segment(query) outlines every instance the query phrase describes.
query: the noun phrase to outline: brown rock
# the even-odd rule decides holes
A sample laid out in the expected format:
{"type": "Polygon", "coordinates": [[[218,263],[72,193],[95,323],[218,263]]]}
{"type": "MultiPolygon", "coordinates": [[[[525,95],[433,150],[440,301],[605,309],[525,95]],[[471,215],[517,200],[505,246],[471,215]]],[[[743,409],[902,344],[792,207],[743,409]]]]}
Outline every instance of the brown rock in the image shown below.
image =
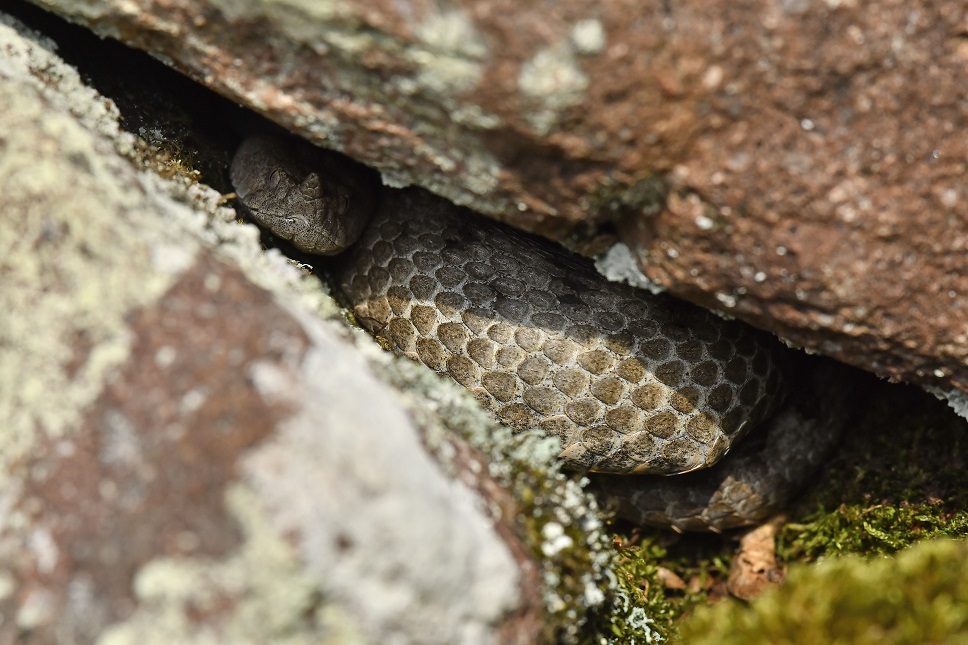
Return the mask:
{"type": "Polygon", "coordinates": [[[612,219],[648,277],[687,299],[721,309],[785,336],[794,342],[883,375],[968,392],[967,274],[963,265],[968,243],[968,192],[964,185],[968,119],[960,91],[968,82],[968,18],[962,2],[775,3],[643,2],[425,2],[270,3],[113,1],[89,3],[37,0],[39,4],[148,51],[316,142],[345,152],[379,169],[390,184],[416,183],[485,213],[589,250],[601,250],[611,236],[587,237],[612,219]]]}

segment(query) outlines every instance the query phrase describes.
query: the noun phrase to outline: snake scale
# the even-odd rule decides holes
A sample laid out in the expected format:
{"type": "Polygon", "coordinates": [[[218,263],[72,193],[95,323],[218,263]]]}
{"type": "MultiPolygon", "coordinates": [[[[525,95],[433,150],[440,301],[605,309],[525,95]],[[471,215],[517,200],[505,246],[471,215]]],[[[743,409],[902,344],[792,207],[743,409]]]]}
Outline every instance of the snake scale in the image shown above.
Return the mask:
{"type": "Polygon", "coordinates": [[[395,351],[419,361],[463,385],[503,423],[519,429],[538,428],[561,441],[561,460],[571,469],[598,473],[592,484],[623,515],[635,521],[670,526],[682,530],[723,529],[760,520],[786,501],[801,479],[820,461],[833,438],[828,423],[779,409],[785,395],[783,347],[773,337],[737,321],[726,321],[694,305],[605,280],[586,259],[498,224],[418,189],[384,190],[373,175],[334,154],[286,139],[258,136],[245,139],[231,163],[231,178],[241,203],[257,222],[308,253],[334,254],[351,247],[332,264],[337,280],[362,326],[395,351]],[[738,441],[757,425],[768,425],[765,435],[734,451],[738,441]],[[683,473],[693,473],[673,478],[640,477],[683,473]]]}

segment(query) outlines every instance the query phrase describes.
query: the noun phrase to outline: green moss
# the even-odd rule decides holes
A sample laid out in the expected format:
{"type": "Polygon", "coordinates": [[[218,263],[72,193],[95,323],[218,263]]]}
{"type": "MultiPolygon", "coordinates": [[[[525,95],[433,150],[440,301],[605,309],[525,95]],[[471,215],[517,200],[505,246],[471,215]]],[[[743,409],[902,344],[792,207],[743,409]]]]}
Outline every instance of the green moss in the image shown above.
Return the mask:
{"type": "Polygon", "coordinates": [[[945,504],[926,502],[911,504],[906,502],[899,505],[844,505],[831,511],[819,511],[811,522],[785,526],[784,530],[783,553],[786,560],[814,559],[821,556],[833,556],[850,553],[879,554],[891,554],[923,538],[968,536],[968,514],[962,511],[952,515],[944,508],[945,504]]]}
{"type": "MultiPolygon", "coordinates": [[[[790,521],[782,530],[777,543],[780,560],[797,568],[819,559],[852,554],[864,559],[894,553],[926,538],[968,536],[968,476],[963,449],[968,424],[917,388],[889,384],[858,374],[857,386],[857,411],[849,433],[808,492],[787,511],[790,521]]],[[[736,545],[729,536],[675,536],[659,531],[642,533],[637,548],[618,550],[616,570],[632,604],[641,607],[655,621],[651,628],[657,633],[675,641],[679,624],[698,607],[703,607],[723,596],[721,589],[736,545]],[[663,590],[655,575],[661,565],[685,579],[688,590],[663,590]]],[[[617,605],[610,608],[613,613],[600,629],[608,643],[647,642],[625,622],[630,614],[617,605]]],[[[749,621],[756,622],[759,609],[728,600],[719,602],[728,606],[729,618],[719,621],[740,623],[746,630],[749,621]]],[[[876,625],[877,615],[857,614],[855,620],[876,625]]],[[[770,641],[771,634],[758,638],[756,632],[746,640],[738,636],[736,642],[770,641]]],[[[793,574],[784,587],[797,587],[802,576],[793,574]]],[[[689,627],[683,629],[686,643],[697,633],[689,627]]],[[[832,642],[824,637],[812,642],[832,642]]],[[[827,611],[814,606],[809,611],[827,611]]],[[[626,527],[623,540],[631,533],[626,527]]]]}
{"type": "Polygon", "coordinates": [[[785,527],[780,539],[780,554],[787,561],[809,561],[819,557],[858,553],[872,555],[889,554],[926,538],[968,536],[968,471],[964,449],[968,423],[952,414],[944,406],[916,388],[881,384],[870,394],[868,410],[824,473],[822,486],[815,487],[799,505],[799,519],[785,527]]]}
{"type": "Polygon", "coordinates": [[[665,640],[675,632],[674,621],[680,612],[674,600],[668,597],[660,581],[660,562],[664,561],[669,552],[654,538],[645,538],[638,546],[617,549],[615,569],[618,590],[611,599],[611,605],[602,617],[600,628],[612,642],[621,643],[639,642],[644,643],[665,640]]]}
{"type": "Polygon", "coordinates": [[[921,544],[902,553],[896,558],[867,561],[858,555],[827,561],[815,567],[800,567],[791,572],[787,584],[762,596],[748,609],[735,601],[701,609],[682,627],[685,642],[722,644],[759,642],[780,643],[849,643],[853,644],[910,643],[968,643],[968,544],[940,539],[921,544]]]}
{"type": "Polygon", "coordinates": [[[586,642],[598,644],[652,643],[677,640],[679,620],[696,609],[722,595],[734,548],[732,541],[715,535],[679,535],[659,530],[631,531],[633,544],[625,542],[627,536],[613,534],[615,582],[604,605],[595,612],[591,625],[597,632],[586,642]],[[685,589],[671,589],[663,579],[671,573],[685,582],[685,589]]]}
{"type": "Polygon", "coordinates": [[[701,609],[681,627],[685,642],[846,642],[968,642],[968,638],[958,605],[968,599],[958,578],[963,576],[964,545],[946,540],[903,550],[928,538],[968,536],[968,472],[963,451],[966,423],[915,387],[862,382],[858,390],[858,413],[851,431],[809,491],[790,511],[791,520],[779,534],[778,553],[784,562],[793,563],[791,575],[779,591],[769,593],[749,606],[732,601],[701,609]],[[835,557],[813,568],[802,564],[835,557]],[[896,557],[881,557],[900,551],[896,557]]]}

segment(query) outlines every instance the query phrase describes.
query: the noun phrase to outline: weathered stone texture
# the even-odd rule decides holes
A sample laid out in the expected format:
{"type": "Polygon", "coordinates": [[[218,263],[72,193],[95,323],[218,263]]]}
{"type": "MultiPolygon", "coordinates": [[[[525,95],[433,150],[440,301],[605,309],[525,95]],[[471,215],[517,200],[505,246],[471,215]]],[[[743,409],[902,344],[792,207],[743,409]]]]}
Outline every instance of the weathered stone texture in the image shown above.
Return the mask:
{"type": "MultiPolygon", "coordinates": [[[[63,643],[531,643],[551,634],[542,593],[563,593],[564,585],[548,586],[555,562],[539,563],[541,544],[522,527],[519,501],[491,472],[510,464],[492,464],[462,440],[443,431],[438,419],[379,379],[344,327],[309,313],[324,306],[321,292],[297,291],[298,272],[261,251],[254,228],[238,224],[211,189],[163,181],[134,162],[134,137],[119,132],[114,106],[82,84],[76,72],[51,54],[52,44],[0,15],[0,277],[0,416],[5,420],[0,437],[0,642],[63,643]],[[273,292],[254,282],[275,283],[273,292]]],[[[594,590],[595,574],[571,561],[578,583],[594,590]]],[[[575,597],[566,597],[572,623],[579,625],[584,608],[575,597]]],[[[568,526],[576,532],[593,525],[593,516],[568,526]]],[[[438,407],[451,390],[438,383],[438,407]]]]}
{"type": "Polygon", "coordinates": [[[968,276],[963,267],[968,238],[968,189],[964,188],[968,125],[963,88],[968,85],[968,15],[963,2],[675,2],[535,2],[478,1],[256,2],[71,2],[36,0],[73,20],[152,52],[201,81],[311,139],[375,166],[391,184],[419,184],[457,202],[592,252],[615,239],[597,227],[612,219],[647,276],[679,295],[752,321],[802,345],[885,375],[968,392],[968,276]]]}

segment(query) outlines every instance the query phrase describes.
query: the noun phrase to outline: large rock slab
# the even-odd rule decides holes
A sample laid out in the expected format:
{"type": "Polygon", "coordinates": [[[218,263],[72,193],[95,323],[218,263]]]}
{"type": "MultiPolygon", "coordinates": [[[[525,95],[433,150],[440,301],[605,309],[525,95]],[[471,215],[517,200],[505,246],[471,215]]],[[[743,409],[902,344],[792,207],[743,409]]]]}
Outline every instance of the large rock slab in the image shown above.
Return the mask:
{"type": "Polygon", "coordinates": [[[52,54],[53,44],[0,15],[0,276],[0,417],[5,420],[0,438],[0,641],[43,643],[526,643],[575,638],[589,607],[602,603],[607,560],[594,503],[550,467],[556,446],[533,437],[520,441],[484,418],[469,397],[412,364],[399,364],[324,314],[338,311],[329,298],[277,254],[262,253],[254,227],[239,225],[216,191],[186,181],[164,180],[143,166],[135,138],[119,131],[114,105],[81,83],[77,73],[52,54]],[[511,441],[518,459],[486,454],[476,434],[511,441]],[[460,424],[464,436],[445,430],[460,424]]]}
{"type": "Polygon", "coordinates": [[[964,186],[968,116],[960,91],[968,82],[965,6],[960,2],[676,2],[466,2],[269,2],[109,0],[82,3],[36,0],[43,7],[143,49],[317,143],[345,152],[379,169],[391,185],[418,184],[455,201],[593,253],[620,239],[648,278],[683,297],[739,316],[802,345],[887,376],[968,393],[968,274],[963,269],[968,240],[968,190],[964,186]]]}

